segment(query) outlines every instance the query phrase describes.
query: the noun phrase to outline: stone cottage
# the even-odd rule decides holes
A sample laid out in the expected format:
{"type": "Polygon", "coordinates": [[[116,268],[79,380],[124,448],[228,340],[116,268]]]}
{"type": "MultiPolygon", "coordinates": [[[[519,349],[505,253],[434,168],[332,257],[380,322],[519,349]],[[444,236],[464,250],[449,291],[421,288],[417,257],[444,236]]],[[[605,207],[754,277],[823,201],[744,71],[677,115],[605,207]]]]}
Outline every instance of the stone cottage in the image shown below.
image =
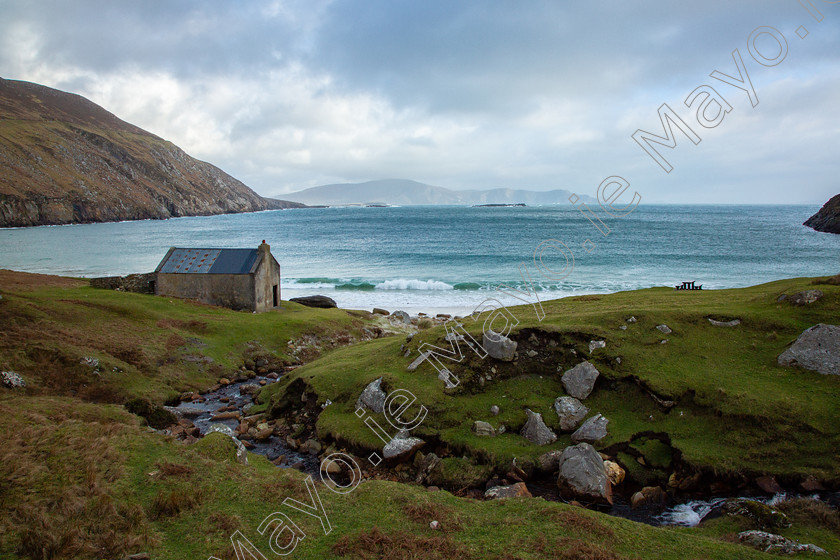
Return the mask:
{"type": "Polygon", "coordinates": [[[156,269],[155,293],[162,296],[195,299],[205,303],[241,310],[266,311],[276,308],[280,305],[280,265],[270,252],[270,246],[263,241],[257,249],[225,249],[171,248],[156,269]]]}

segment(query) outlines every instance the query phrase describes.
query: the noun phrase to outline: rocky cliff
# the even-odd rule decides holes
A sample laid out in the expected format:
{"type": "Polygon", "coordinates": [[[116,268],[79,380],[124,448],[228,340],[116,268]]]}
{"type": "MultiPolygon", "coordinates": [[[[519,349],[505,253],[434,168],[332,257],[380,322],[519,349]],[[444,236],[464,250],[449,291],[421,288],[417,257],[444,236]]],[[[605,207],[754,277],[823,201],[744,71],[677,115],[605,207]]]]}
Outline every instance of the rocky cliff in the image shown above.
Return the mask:
{"type": "Polygon", "coordinates": [[[297,203],[263,198],[242,183],[211,164],[194,159],[175,145],[124,121],[83,97],[31,83],[0,79],[0,227],[112,221],[245,212],[303,206],[297,203]]]}
{"type": "Polygon", "coordinates": [[[840,193],[830,199],[817,213],[812,216],[803,224],[816,230],[822,232],[840,234],[840,193]]]}

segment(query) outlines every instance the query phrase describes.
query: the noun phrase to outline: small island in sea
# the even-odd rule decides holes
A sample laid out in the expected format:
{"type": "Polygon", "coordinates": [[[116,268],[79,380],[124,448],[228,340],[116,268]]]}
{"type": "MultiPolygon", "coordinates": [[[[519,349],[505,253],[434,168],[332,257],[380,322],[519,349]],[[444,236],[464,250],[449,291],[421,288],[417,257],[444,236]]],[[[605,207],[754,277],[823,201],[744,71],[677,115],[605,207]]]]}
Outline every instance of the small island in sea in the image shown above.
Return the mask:
{"type": "Polygon", "coordinates": [[[494,203],[490,204],[476,204],[472,207],[526,207],[526,203],[494,203]]]}

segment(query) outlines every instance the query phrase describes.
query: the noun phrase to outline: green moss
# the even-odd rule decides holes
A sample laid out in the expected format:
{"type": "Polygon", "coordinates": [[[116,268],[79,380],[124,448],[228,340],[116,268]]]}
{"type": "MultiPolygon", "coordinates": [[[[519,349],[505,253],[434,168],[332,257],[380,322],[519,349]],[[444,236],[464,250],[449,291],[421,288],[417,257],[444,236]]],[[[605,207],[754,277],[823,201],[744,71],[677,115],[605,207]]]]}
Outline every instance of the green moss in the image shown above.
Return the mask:
{"type": "Polygon", "coordinates": [[[673,449],[669,446],[658,439],[648,438],[640,438],[633,443],[631,447],[639,451],[645,459],[646,464],[654,468],[662,469],[666,469],[670,467],[672,463],[672,457],[673,449]]]}
{"type": "Polygon", "coordinates": [[[477,465],[466,459],[462,458],[443,458],[436,468],[429,475],[428,480],[430,484],[452,489],[456,490],[475,487],[483,485],[489,478],[492,472],[489,467],[477,465]]]}

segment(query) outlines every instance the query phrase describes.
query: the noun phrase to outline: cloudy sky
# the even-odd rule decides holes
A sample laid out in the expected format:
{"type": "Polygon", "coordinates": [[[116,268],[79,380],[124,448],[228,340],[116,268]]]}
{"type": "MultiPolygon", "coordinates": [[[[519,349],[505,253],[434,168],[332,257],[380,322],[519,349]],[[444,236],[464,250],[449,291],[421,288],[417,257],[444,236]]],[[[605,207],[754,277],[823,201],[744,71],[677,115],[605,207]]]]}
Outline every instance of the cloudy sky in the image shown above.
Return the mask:
{"type": "Polygon", "coordinates": [[[623,175],[648,203],[821,203],[840,191],[838,168],[840,140],[840,2],[812,0],[819,22],[797,0],[606,1],[566,2],[343,0],[220,1],[0,0],[0,77],[32,81],[86,96],[124,119],[172,141],[194,156],[214,163],[264,195],[278,195],[316,185],[401,177],[456,189],[506,187],[542,190],[565,188],[591,196],[606,176],[623,175]],[[667,103],[702,140],[697,146],[675,128],[677,148],[656,146],[674,169],[667,174],[631,137],[638,128],[663,135],[657,109],[667,103]],[[705,118],[724,117],[713,129],[702,126],[695,117],[703,96],[689,109],[684,100],[702,85],[709,85],[732,109],[718,115],[721,105],[709,103],[705,118]],[[738,48],[759,100],[754,108],[746,92],[709,76],[714,70],[739,78],[732,54],[738,48]],[[752,32],[763,25],[783,38],[784,48],[771,33],[752,32]]]}

